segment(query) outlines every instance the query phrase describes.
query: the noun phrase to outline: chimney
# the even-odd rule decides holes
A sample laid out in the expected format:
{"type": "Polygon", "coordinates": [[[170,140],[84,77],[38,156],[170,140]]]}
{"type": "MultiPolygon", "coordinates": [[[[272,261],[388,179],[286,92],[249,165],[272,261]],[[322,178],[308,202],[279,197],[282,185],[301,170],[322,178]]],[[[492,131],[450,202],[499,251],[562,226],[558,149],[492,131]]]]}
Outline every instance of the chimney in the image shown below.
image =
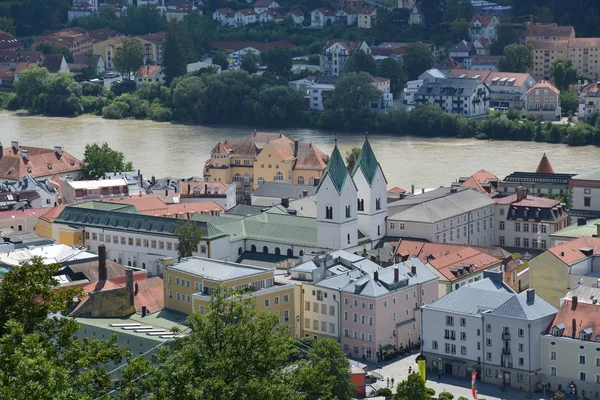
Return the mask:
{"type": "Polygon", "coordinates": [[[416,276],[417,273],[416,266],[412,265],[414,266],[411,266],[411,274],[414,276],[416,276]]]}
{"type": "Polygon", "coordinates": [[[415,192],[414,185],[415,184],[411,185],[411,193],[414,194],[415,192]]]}
{"type": "Polygon", "coordinates": [[[379,280],[379,275],[378,271],[374,271],[373,276],[374,280],[377,281],[379,280]]]}
{"type": "Polygon", "coordinates": [[[281,205],[286,208],[289,208],[289,198],[285,197],[284,197],[282,198],[281,199],[281,205]]]}
{"type": "Polygon", "coordinates": [[[298,152],[299,143],[298,140],[294,140],[294,156],[296,156],[298,152]]]}
{"type": "Polygon", "coordinates": [[[580,217],[578,218],[577,219],[577,226],[582,226],[586,225],[587,221],[587,219],[585,218],[580,217]]]}
{"type": "Polygon", "coordinates": [[[133,306],[134,304],[134,289],[133,274],[133,270],[131,269],[127,269],[126,272],[126,287],[128,291],[129,295],[130,304],[128,305],[133,306]]]}
{"type": "Polygon", "coordinates": [[[535,299],[535,290],[533,289],[528,289],[526,293],[527,298],[527,302],[529,303],[533,303],[535,299]]]}
{"type": "Polygon", "coordinates": [[[18,141],[12,141],[11,143],[11,147],[14,153],[16,154],[19,148],[19,144],[18,141]]]}
{"type": "Polygon", "coordinates": [[[98,280],[101,281],[106,281],[107,279],[106,253],[106,248],[104,244],[98,246],[98,254],[99,258],[98,263],[98,280]]]}
{"type": "Polygon", "coordinates": [[[142,184],[143,180],[143,175],[141,174],[140,173],[139,178],[140,186],[144,185],[142,184]]]}
{"type": "Polygon", "coordinates": [[[577,296],[573,296],[572,299],[572,310],[576,310],[578,303],[578,298],[577,296]]]}
{"type": "Polygon", "coordinates": [[[187,194],[190,194],[191,188],[191,184],[188,183],[187,190],[187,194]]]}
{"type": "Polygon", "coordinates": [[[205,186],[204,189],[205,189],[204,192],[205,196],[208,192],[208,186],[207,184],[203,185],[205,186]]]}
{"type": "Polygon", "coordinates": [[[398,282],[399,280],[399,271],[398,267],[395,267],[394,270],[394,282],[398,282]]]}
{"type": "Polygon", "coordinates": [[[139,286],[137,282],[135,282],[134,287],[134,295],[137,295],[139,291],[139,286]]]}
{"type": "Polygon", "coordinates": [[[308,190],[303,190],[302,195],[302,197],[308,197],[308,190]]]}
{"type": "Polygon", "coordinates": [[[155,185],[156,181],[156,180],[155,176],[152,176],[151,179],[152,185],[155,185]]]}
{"type": "Polygon", "coordinates": [[[168,189],[165,189],[165,197],[168,197],[169,194],[168,189]]]}
{"type": "Polygon", "coordinates": [[[142,318],[146,316],[147,314],[147,306],[143,305],[142,308],[142,318]]]}
{"type": "Polygon", "coordinates": [[[27,164],[29,160],[29,156],[28,151],[27,149],[22,149],[21,151],[21,155],[25,164],[27,164]]]}
{"type": "Polygon", "coordinates": [[[572,328],[571,337],[574,339],[576,336],[576,332],[577,328],[576,319],[573,318],[572,321],[572,328]]]}
{"type": "Polygon", "coordinates": [[[62,146],[55,146],[54,148],[57,159],[61,159],[63,152],[62,146]]]}

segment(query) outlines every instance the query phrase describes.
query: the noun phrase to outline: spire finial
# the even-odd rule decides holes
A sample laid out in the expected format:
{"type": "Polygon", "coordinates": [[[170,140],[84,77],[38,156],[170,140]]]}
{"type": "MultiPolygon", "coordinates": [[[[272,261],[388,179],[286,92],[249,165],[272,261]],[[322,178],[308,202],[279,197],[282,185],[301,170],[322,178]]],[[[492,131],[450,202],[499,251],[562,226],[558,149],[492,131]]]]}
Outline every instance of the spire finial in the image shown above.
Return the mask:
{"type": "Polygon", "coordinates": [[[334,142],[335,146],[336,148],[337,146],[337,134],[335,134],[334,142]]]}
{"type": "Polygon", "coordinates": [[[365,138],[367,141],[368,137],[368,131],[369,130],[365,131],[365,138]]]}

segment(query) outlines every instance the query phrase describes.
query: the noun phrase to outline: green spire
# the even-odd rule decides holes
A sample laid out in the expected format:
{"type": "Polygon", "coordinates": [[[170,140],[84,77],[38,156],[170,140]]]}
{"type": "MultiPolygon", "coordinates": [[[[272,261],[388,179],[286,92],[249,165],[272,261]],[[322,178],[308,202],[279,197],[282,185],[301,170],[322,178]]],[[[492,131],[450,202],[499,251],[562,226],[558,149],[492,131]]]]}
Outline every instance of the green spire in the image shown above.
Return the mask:
{"type": "Polygon", "coordinates": [[[322,176],[321,185],[326,176],[329,175],[334,185],[339,193],[341,193],[346,179],[348,175],[348,172],[342,156],[337,146],[337,140],[330,158],[322,176]]]}
{"type": "Polygon", "coordinates": [[[352,176],[354,177],[359,168],[361,169],[370,187],[371,186],[377,170],[379,164],[367,138],[365,138],[365,141],[357,159],[354,165],[352,172],[352,176]]]}

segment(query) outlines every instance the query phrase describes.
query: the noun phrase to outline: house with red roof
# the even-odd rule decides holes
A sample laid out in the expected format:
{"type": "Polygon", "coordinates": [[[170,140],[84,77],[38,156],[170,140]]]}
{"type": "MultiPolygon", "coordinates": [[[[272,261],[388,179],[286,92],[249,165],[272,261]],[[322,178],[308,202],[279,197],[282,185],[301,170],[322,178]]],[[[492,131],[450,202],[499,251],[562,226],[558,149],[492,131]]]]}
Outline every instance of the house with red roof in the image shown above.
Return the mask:
{"type": "Polygon", "coordinates": [[[220,8],[213,12],[213,21],[217,22],[220,26],[235,26],[234,16],[235,12],[232,8],[220,8]]]}
{"type": "Polygon", "coordinates": [[[253,7],[254,11],[258,14],[262,14],[268,10],[276,9],[280,8],[280,4],[273,0],[258,0],[254,3],[253,7]]]}
{"type": "Polygon", "coordinates": [[[589,116],[595,112],[600,112],[600,82],[595,82],[582,87],[579,90],[579,119],[586,120],[589,116]]]}
{"type": "Polygon", "coordinates": [[[497,36],[497,27],[500,22],[496,16],[492,14],[484,14],[476,13],[474,15],[469,23],[468,31],[470,40],[474,41],[479,38],[483,38],[489,42],[496,40],[497,36]]]}
{"type": "Polygon", "coordinates": [[[561,115],[560,98],[559,100],[560,92],[553,84],[548,81],[542,80],[528,90],[525,96],[525,114],[535,116],[543,121],[555,121],[560,120],[561,115]]]}
{"type": "Polygon", "coordinates": [[[144,82],[152,83],[163,82],[164,76],[163,71],[161,66],[157,65],[144,65],[135,73],[136,85],[137,88],[141,87],[144,82]]]}
{"type": "Polygon", "coordinates": [[[354,41],[336,40],[329,40],[326,42],[320,55],[320,67],[324,75],[338,76],[345,71],[345,66],[348,59],[358,51],[362,51],[367,54],[371,54],[371,50],[365,41],[354,41]]]}
{"type": "Polygon", "coordinates": [[[288,15],[291,16],[293,22],[298,25],[302,25],[304,21],[304,13],[301,11],[297,9],[296,9],[289,12],[288,15]]]}
{"type": "Polygon", "coordinates": [[[22,48],[22,42],[16,39],[9,33],[0,30],[0,51],[16,51],[22,48]]]}
{"type": "Polygon", "coordinates": [[[329,26],[335,24],[336,20],[336,13],[334,9],[326,8],[319,8],[311,11],[311,27],[320,27],[329,26]]]}
{"type": "Polygon", "coordinates": [[[468,177],[460,177],[456,183],[453,183],[453,186],[457,186],[474,189],[490,197],[494,197],[498,192],[499,178],[485,169],[481,169],[474,174],[468,177]]]}
{"type": "Polygon", "coordinates": [[[235,26],[244,26],[258,22],[258,15],[254,9],[249,8],[245,9],[239,10],[234,13],[234,20],[235,26]]]}

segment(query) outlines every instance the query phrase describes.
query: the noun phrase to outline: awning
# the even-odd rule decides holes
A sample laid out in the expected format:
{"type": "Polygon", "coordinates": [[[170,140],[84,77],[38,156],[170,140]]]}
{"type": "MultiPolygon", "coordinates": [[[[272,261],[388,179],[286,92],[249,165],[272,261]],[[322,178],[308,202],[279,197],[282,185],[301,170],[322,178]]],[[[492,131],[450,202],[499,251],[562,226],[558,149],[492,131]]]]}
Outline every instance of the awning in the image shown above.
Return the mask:
{"type": "Polygon", "coordinates": [[[393,345],[389,344],[387,344],[382,346],[379,348],[383,351],[393,350],[393,345]]]}
{"type": "MultiPolygon", "coordinates": [[[[450,358],[440,357],[443,363],[449,363],[456,366],[466,365],[467,363],[467,361],[460,360],[458,359],[454,359],[450,358]]],[[[439,362],[439,358],[435,360],[439,362]]]]}

